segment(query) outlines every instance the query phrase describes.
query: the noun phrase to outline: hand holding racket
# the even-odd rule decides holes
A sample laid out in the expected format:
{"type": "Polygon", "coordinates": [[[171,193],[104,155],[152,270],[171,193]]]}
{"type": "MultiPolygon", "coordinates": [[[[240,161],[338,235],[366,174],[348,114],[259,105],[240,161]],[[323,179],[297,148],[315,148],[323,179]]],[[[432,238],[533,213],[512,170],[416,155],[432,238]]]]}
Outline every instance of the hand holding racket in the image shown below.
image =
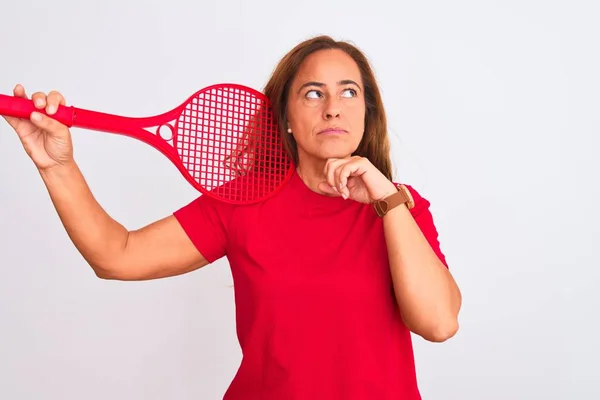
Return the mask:
{"type": "MultiPolygon", "coordinates": [[[[63,165],[72,161],[73,153],[71,137],[67,127],[40,113],[40,120],[31,119],[27,116],[22,118],[11,116],[4,116],[8,123],[17,133],[26,152],[30,157],[38,169],[43,170],[59,165],[63,165]]],[[[45,109],[47,114],[52,115],[60,105],[66,104],[63,96],[56,92],[51,92],[47,95],[39,92],[32,95],[31,103],[35,104],[36,110],[40,111],[45,109]]],[[[13,91],[15,98],[28,99],[25,90],[21,85],[17,85],[13,91]]]]}
{"type": "Polygon", "coordinates": [[[233,84],[218,84],[199,90],[180,105],[172,110],[156,116],[141,118],[126,117],[66,106],[64,98],[58,92],[51,92],[48,97],[38,92],[29,101],[22,86],[15,87],[14,96],[0,95],[0,112],[18,134],[26,150],[38,168],[43,169],[70,162],[72,158],[72,147],[69,127],[76,127],[129,136],[152,146],[168,157],[190,184],[201,192],[222,201],[239,204],[248,204],[263,200],[276,193],[291,176],[294,168],[280,138],[278,121],[273,116],[267,99],[263,94],[245,86],[233,84]],[[39,107],[35,102],[40,101],[39,107]]]}

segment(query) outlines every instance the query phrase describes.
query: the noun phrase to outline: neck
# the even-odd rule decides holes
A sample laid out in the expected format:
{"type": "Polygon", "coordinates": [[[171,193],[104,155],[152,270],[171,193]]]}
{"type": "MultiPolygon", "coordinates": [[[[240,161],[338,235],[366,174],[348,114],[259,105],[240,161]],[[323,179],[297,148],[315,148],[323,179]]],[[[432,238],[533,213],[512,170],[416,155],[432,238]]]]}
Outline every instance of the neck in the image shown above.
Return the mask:
{"type": "Polygon", "coordinates": [[[324,194],[318,187],[319,183],[326,181],[324,170],[327,161],[325,160],[316,159],[302,155],[299,155],[299,162],[296,169],[299,176],[306,186],[313,191],[320,194],[324,194]]]}

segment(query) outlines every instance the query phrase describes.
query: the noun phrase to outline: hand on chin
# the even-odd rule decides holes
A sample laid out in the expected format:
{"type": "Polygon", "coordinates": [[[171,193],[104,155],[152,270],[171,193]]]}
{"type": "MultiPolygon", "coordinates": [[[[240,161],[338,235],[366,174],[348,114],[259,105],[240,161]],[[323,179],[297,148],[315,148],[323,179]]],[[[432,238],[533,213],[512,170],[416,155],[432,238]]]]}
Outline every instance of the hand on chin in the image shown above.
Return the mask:
{"type": "Polygon", "coordinates": [[[362,203],[369,204],[392,194],[397,190],[394,184],[382,173],[366,158],[358,156],[348,156],[343,158],[329,158],[324,168],[325,180],[319,183],[318,187],[324,194],[334,196],[340,196],[346,199],[350,199],[362,203]]]}

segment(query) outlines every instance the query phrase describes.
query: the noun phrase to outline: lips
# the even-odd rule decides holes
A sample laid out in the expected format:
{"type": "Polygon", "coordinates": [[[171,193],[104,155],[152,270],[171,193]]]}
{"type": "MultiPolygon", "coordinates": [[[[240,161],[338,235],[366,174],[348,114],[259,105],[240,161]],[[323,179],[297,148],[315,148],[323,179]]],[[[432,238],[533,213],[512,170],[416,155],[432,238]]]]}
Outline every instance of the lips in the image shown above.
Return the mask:
{"type": "Polygon", "coordinates": [[[331,127],[333,128],[328,128],[323,130],[318,133],[320,134],[338,134],[347,133],[347,131],[341,128],[335,127],[331,127]]]}

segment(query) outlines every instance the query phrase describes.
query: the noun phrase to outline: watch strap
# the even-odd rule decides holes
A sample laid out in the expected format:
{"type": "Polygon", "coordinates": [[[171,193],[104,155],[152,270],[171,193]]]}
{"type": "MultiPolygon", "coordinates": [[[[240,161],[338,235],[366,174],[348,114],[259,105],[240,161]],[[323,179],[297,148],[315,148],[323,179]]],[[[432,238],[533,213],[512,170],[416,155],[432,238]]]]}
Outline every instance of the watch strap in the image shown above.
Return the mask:
{"type": "Polygon", "coordinates": [[[412,197],[407,189],[404,185],[398,184],[396,186],[398,190],[397,192],[383,199],[374,202],[373,205],[376,212],[379,217],[385,216],[389,211],[402,204],[406,204],[409,209],[414,206],[412,197]]]}

